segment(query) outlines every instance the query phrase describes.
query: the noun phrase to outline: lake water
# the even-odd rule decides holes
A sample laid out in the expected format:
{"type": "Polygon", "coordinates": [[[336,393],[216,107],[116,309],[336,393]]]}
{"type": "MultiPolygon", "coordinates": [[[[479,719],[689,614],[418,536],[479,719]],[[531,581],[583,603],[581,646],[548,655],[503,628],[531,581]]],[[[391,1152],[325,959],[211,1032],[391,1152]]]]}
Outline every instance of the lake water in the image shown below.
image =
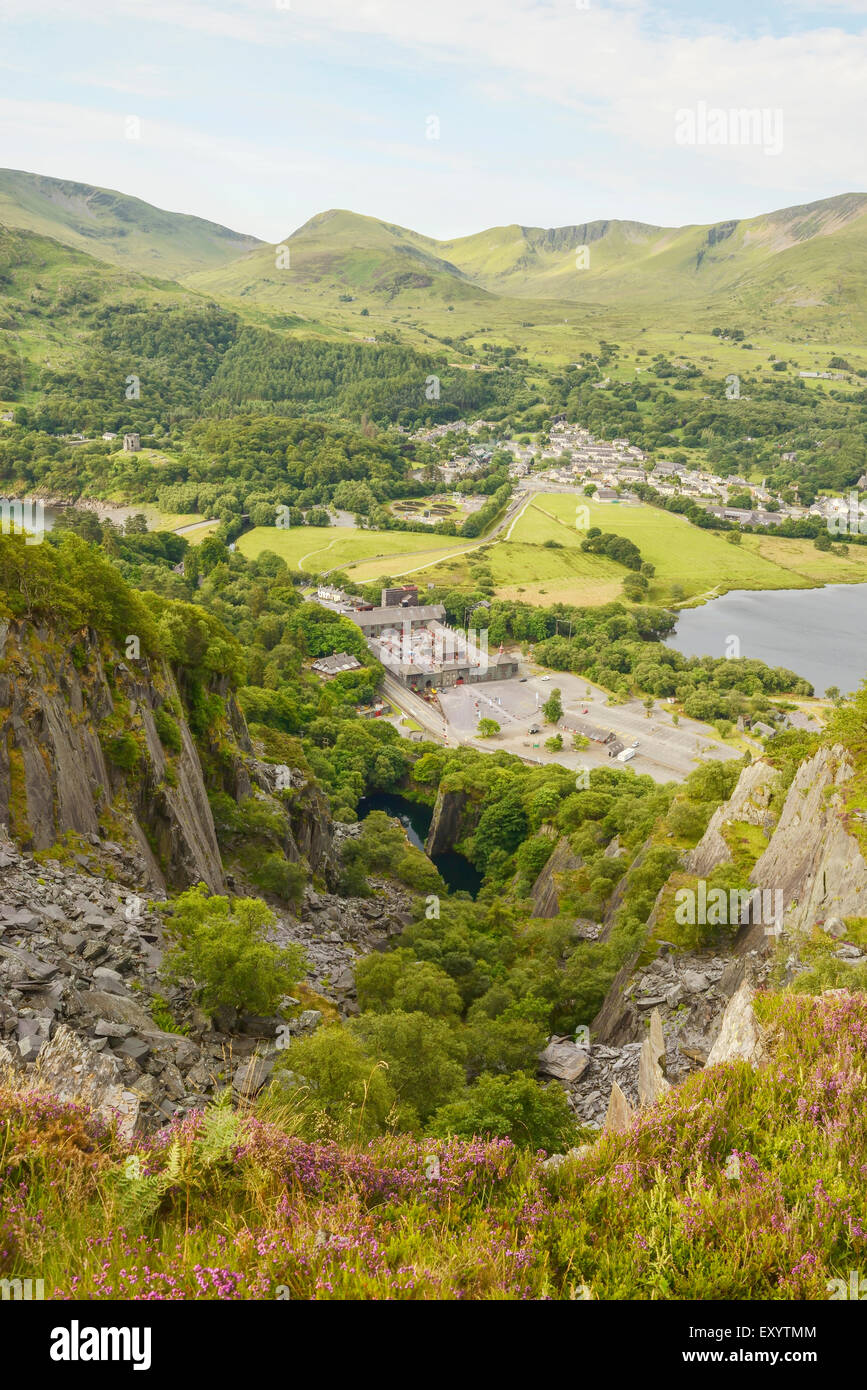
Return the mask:
{"type": "Polygon", "coordinates": [[[18,513],[15,509],[17,503],[21,503],[21,520],[26,530],[37,525],[41,522],[46,532],[52,530],[62,509],[51,505],[44,505],[40,510],[36,500],[31,498],[17,499],[10,499],[0,496],[0,508],[6,503],[11,509],[8,515],[8,522],[4,511],[3,518],[4,524],[18,524],[18,513]]]}
{"type": "MultiPolygon", "coordinates": [[[[31,497],[8,499],[0,496],[0,507],[5,502],[14,506],[16,501],[21,503],[22,509],[21,517],[26,530],[41,520],[46,532],[53,530],[57,520],[70,507],[62,505],[43,504],[40,512],[38,508],[38,500],[31,497]]],[[[99,502],[97,512],[99,519],[109,518],[117,524],[122,524],[126,517],[138,510],[134,505],[115,505],[99,502]]],[[[17,524],[17,512],[13,511],[9,513],[9,520],[17,524]]]]}
{"type": "MultiPolygon", "coordinates": [[[[395,794],[379,793],[361,799],[357,808],[358,818],[363,819],[373,811],[378,810],[398,819],[404,827],[411,843],[422,850],[431,824],[432,812],[429,807],[395,794]]],[[[454,851],[447,851],[432,857],[432,861],[449,888],[454,891],[466,891],[475,899],[481,885],[482,876],[464,856],[454,851]]]]}
{"type": "Polygon", "coordinates": [[[733,591],[698,608],[682,611],[678,616],[677,629],[665,643],[688,656],[726,657],[732,636],[739,640],[740,657],[760,660],[771,666],[785,666],[812,683],[817,694],[823,694],[828,687],[837,686],[844,694],[857,690],[867,674],[867,584],[826,586],[818,589],[767,591],[733,591]]]}

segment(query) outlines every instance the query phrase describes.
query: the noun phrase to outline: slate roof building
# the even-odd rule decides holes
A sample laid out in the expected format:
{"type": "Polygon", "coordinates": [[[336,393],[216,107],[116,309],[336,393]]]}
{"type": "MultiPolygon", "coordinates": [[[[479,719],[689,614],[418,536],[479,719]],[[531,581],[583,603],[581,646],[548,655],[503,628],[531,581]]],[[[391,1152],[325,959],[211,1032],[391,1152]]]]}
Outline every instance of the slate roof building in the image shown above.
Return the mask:
{"type": "Polygon", "coordinates": [[[330,678],[342,673],[354,670],[361,669],[361,664],[356,657],[344,651],[320,658],[311,663],[311,668],[324,678],[330,678]]]}

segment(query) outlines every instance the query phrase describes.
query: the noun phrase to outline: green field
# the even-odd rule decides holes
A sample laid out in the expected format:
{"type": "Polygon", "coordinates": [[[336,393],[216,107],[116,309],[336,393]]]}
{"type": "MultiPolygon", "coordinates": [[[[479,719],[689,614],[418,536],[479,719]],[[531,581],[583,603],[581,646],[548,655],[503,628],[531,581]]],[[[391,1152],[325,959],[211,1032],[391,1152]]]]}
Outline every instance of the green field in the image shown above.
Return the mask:
{"type": "MultiPolygon", "coordinates": [[[[680,586],[682,598],[712,597],[734,589],[771,589],[805,587],[826,582],[852,582],[865,578],[867,557],[853,547],[846,558],[817,551],[812,543],[775,537],[744,536],[741,546],[730,544],[723,535],[694,527],[682,517],[653,507],[588,501],[590,525],[625,536],[637,545],[644,559],[654,565],[657,574],[651,585],[650,597],[660,601],[671,600],[674,586],[680,586]]],[[[568,565],[570,552],[579,551],[584,532],[575,528],[576,510],[586,500],[578,494],[539,494],[520,517],[513,530],[512,541],[524,543],[519,546],[505,542],[502,548],[511,553],[523,549],[547,557],[549,551],[534,549],[549,539],[557,540],[568,553],[555,550],[550,553],[568,565]]],[[[587,561],[600,557],[574,556],[577,589],[581,589],[587,561]]],[[[572,602],[593,602],[592,598],[583,597],[572,602]]],[[[626,572],[614,565],[621,578],[626,572]]],[[[550,591],[547,601],[555,601],[550,591]]]]}
{"type": "MultiPolygon", "coordinates": [[[[628,537],[657,571],[649,589],[649,600],[664,603],[714,598],[732,589],[777,589],[867,581],[867,548],[851,547],[848,557],[818,551],[810,541],[746,535],[734,546],[722,534],[698,529],[680,516],[650,506],[595,502],[577,493],[535,494],[512,525],[492,541],[459,539],[415,533],[344,528],[255,528],[238,539],[238,550],[252,559],[269,550],[279,555],[292,568],[318,574],[337,569],[347,570],[357,582],[413,576],[414,582],[457,586],[471,582],[467,564],[479,550],[491,571],[498,596],[543,604],[603,605],[620,597],[628,570],[609,559],[581,551],[584,529],[575,525],[578,508],[588,505],[590,525],[628,537]]],[[[205,525],[187,538],[198,544],[214,527],[205,525]]]]}
{"type": "Polygon", "coordinates": [[[385,573],[397,575],[412,566],[421,567],[436,560],[439,555],[467,548],[453,538],[408,532],[363,530],[352,527],[334,527],[328,528],[298,527],[292,528],[256,527],[239,538],[238,549],[245,555],[254,559],[267,550],[277,554],[292,568],[317,573],[335,569],[352,569],[353,577],[361,581],[376,578],[385,573]]]}

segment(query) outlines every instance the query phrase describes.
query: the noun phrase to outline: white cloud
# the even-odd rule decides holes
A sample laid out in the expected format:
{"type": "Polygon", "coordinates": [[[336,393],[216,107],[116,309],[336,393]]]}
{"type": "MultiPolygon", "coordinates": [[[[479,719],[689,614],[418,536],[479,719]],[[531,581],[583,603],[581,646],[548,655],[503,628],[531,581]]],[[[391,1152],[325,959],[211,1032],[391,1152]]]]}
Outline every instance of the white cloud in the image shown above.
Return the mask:
{"type": "MultiPolygon", "coordinates": [[[[867,0],[813,0],[801,14],[817,15],[811,29],[784,34],[739,35],[716,17],[686,21],[641,0],[577,8],[573,0],[438,0],[434,6],[398,0],[291,0],[292,9],[279,9],[274,0],[119,0],[109,8],[103,0],[3,0],[6,18],[74,19],[114,35],[148,25],[165,35],[172,75],[109,64],[102,72],[89,62],[80,81],[120,92],[125,103],[157,101],[174,84],[184,125],[143,119],[142,170],[148,150],[164,159],[158,186],[183,194],[215,177],[249,190],[257,178],[271,186],[250,214],[238,208],[234,224],[281,236],[292,218],[338,202],[408,222],[411,207],[440,209],[447,177],[465,182],[449,184],[449,218],[466,217],[465,231],[492,220],[542,220],[539,195],[548,209],[583,200],[574,217],[615,215],[672,220],[705,220],[710,192],[725,203],[727,188],[740,190],[734,215],[865,185],[862,133],[867,126],[867,35],[840,28],[843,15],[867,14],[867,0]],[[401,138],[407,134],[364,111],[350,113],[352,132],[343,143],[319,132],[339,128],[341,89],[336,82],[329,126],[293,123],[290,150],[281,145],[279,120],[263,119],[260,140],[221,138],[213,133],[226,112],[219,91],[209,92],[207,68],[197,73],[197,96],[185,108],[177,83],[196,36],[240,49],[248,77],[263,46],[286,55],[287,69],[307,58],[351,63],[388,89],[391,73],[418,70],[434,77],[445,139],[414,149],[401,138]],[[783,144],[777,156],[745,145],[677,146],[675,113],[700,105],[727,109],[760,108],[782,112],[783,144]],[[559,193],[542,145],[533,168],[510,168],[509,142],[515,119],[536,106],[541,132],[552,114],[574,132],[574,175],[559,193]],[[456,112],[468,96],[504,125],[501,147],[462,129],[456,112]],[[274,229],[279,212],[277,185],[286,189],[287,223],[274,229]],[[746,209],[742,192],[754,188],[758,206],[746,209]],[[371,205],[374,194],[385,199],[389,210],[371,205]],[[603,205],[607,190],[616,195],[615,207],[603,205]],[[449,83],[455,94],[455,113],[448,108],[449,83]],[[314,155],[317,133],[327,155],[314,155]]],[[[34,166],[52,173],[52,150],[74,151],[78,169],[99,150],[102,168],[125,169],[116,144],[121,116],[75,107],[0,101],[0,130],[12,134],[17,163],[33,150],[34,166]]],[[[208,186],[206,215],[229,221],[232,201],[217,213],[220,189],[208,186]]],[[[263,115],[274,108],[275,91],[266,86],[258,98],[263,115]]]]}
{"type": "MultiPolygon", "coordinates": [[[[243,42],[323,52],[352,39],[365,44],[359,62],[390,67],[409,51],[462,73],[495,104],[516,90],[538,101],[558,105],[640,154],[651,150],[675,160],[684,153],[673,147],[674,112],[701,101],[722,108],[760,107],[783,111],[785,138],[782,154],[772,161],[755,148],[715,146],[689,153],[682,165],[700,159],[739,172],[744,181],[768,187],[810,187],[833,179],[841,188],[863,184],[863,134],[867,121],[867,36],[828,26],[785,36],[739,36],[731,32],[677,33],[670,18],[641,4],[579,8],[567,0],[437,0],[436,5],[407,5],[405,0],[292,0],[290,11],[263,0],[181,0],[180,5],[120,0],[120,12],[139,23],[164,24],[243,42]]],[[[20,3],[104,21],[104,6],[93,0],[11,0],[20,3]]],[[[825,11],[867,12],[867,0],[821,1],[825,11]]]]}

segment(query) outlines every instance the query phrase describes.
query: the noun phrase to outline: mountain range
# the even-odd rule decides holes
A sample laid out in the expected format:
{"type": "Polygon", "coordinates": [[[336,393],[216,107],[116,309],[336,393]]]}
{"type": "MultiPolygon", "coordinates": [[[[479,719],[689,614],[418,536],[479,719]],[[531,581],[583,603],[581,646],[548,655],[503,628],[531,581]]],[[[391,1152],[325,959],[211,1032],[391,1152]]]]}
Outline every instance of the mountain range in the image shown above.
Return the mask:
{"type": "Polygon", "coordinates": [[[335,209],[315,215],[276,246],[197,217],[160,210],[137,198],[85,184],[6,169],[0,172],[0,226],[46,238],[117,270],[180,283],[186,289],[233,305],[252,318],[291,314],[338,329],[361,331],[363,310],[377,321],[443,333],[488,318],[497,330],[546,320],[554,322],[566,307],[577,322],[611,318],[619,332],[665,320],[678,328],[737,322],[752,331],[789,332],[858,343],[867,329],[867,193],[848,193],[747,219],[673,228],[620,220],[601,220],[554,228],[512,224],[445,241],[372,217],[335,209]]]}

